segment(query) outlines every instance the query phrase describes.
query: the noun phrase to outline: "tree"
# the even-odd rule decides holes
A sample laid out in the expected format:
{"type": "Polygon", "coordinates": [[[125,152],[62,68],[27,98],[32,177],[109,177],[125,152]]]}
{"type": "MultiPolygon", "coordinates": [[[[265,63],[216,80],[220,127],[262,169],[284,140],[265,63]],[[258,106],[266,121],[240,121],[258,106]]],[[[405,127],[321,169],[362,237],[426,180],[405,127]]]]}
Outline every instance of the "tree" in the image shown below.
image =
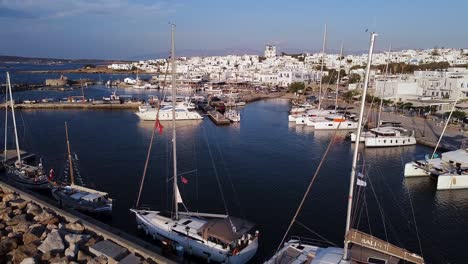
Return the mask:
{"type": "MultiPolygon", "coordinates": [[[[452,119],[462,120],[466,117],[466,113],[462,111],[456,110],[457,111],[453,111],[452,115],[452,119]]],[[[447,115],[447,117],[450,112],[448,112],[444,114],[447,115]]]]}
{"type": "Polygon", "coordinates": [[[349,78],[348,82],[351,83],[356,83],[360,82],[361,78],[362,77],[358,74],[353,74],[355,73],[351,74],[347,77],[349,78]]]}
{"type": "Polygon", "coordinates": [[[96,68],[96,65],[92,64],[86,64],[85,63],[84,68],[88,69],[92,68],[96,68]]]}
{"type": "Polygon", "coordinates": [[[294,92],[292,93],[300,92],[300,91],[304,92],[305,88],[305,84],[302,82],[294,82],[290,84],[288,88],[288,92],[294,92]]]}

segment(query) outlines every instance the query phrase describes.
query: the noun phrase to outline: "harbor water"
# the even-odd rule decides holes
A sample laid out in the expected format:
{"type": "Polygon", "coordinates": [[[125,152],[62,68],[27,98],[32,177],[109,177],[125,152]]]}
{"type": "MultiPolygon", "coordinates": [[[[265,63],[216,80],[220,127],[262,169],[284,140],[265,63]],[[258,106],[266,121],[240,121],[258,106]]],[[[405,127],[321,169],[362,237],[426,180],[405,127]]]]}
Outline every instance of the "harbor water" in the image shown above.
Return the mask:
{"type": "MultiPolygon", "coordinates": [[[[279,244],[329,143],[334,135],[334,131],[315,131],[306,127],[295,126],[288,123],[289,100],[271,99],[248,104],[240,110],[242,121],[238,124],[218,128],[207,118],[200,121],[177,122],[178,150],[178,171],[188,182],[179,184],[185,204],[190,211],[222,213],[243,217],[257,224],[260,235],[259,251],[252,263],[259,263],[272,255],[279,244]]],[[[58,178],[62,175],[66,160],[66,148],[64,122],[68,122],[72,152],[77,156],[81,183],[109,193],[115,202],[112,218],[105,221],[111,225],[133,234],[137,235],[134,217],[128,210],[134,207],[143,170],[149,142],[154,123],[141,121],[131,110],[18,110],[16,115],[19,128],[21,148],[37,154],[47,170],[53,167],[58,178]]],[[[402,171],[405,163],[430,153],[431,149],[421,146],[400,147],[402,148],[363,149],[360,155],[364,162],[360,169],[366,176],[365,199],[359,201],[354,222],[362,230],[424,256],[428,263],[465,263],[468,256],[464,251],[463,242],[468,235],[468,190],[436,191],[436,182],[429,178],[404,179],[402,171]]],[[[329,243],[342,246],[344,234],[348,187],[353,146],[342,133],[334,137],[330,152],[298,218],[288,237],[295,235],[314,238],[326,238],[329,243]]],[[[156,134],[141,200],[143,206],[158,210],[172,210],[171,175],[171,123],[163,123],[163,132],[156,134]]],[[[44,91],[27,91],[14,93],[16,99],[62,98],[67,96],[64,92],[44,91]]],[[[97,98],[110,95],[110,89],[103,87],[95,87],[84,90],[88,97],[97,98]]],[[[131,90],[117,93],[138,94],[139,99],[155,92],[131,90]]],[[[8,148],[14,148],[11,126],[8,148]]],[[[65,92],[79,95],[81,91],[65,92]]],[[[0,126],[4,126],[3,117],[0,126]]]]}

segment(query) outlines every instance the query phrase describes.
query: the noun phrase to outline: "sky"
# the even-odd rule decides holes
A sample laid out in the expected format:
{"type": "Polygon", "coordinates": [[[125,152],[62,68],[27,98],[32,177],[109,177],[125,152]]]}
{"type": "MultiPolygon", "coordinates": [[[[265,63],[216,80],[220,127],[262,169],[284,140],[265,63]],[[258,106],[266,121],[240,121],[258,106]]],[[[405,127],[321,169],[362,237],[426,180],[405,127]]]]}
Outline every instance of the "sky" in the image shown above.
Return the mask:
{"type": "Polygon", "coordinates": [[[390,44],[396,49],[445,47],[468,48],[468,0],[410,0],[291,0],[287,1],[271,0],[219,0],[215,1],[199,0],[0,0],[0,55],[8,55],[34,57],[118,59],[158,58],[167,56],[170,48],[170,22],[176,23],[176,54],[184,55],[260,54],[267,43],[277,45],[279,51],[289,52],[320,51],[322,44],[323,27],[327,23],[327,51],[336,53],[343,41],[346,53],[365,53],[368,47],[369,35],[365,30],[379,32],[376,45],[376,50],[386,50],[390,44]]]}

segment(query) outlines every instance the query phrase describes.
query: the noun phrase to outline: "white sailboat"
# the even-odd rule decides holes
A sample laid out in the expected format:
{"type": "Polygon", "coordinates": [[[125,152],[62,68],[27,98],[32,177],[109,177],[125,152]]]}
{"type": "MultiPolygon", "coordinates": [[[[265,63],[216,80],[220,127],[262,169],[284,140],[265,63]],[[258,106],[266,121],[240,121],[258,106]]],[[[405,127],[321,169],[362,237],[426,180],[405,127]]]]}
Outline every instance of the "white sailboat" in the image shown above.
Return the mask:
{"type": "Polygon", "coordinates": [[[68,135],[68,129],[67,124],[65,121],[66,138],[68,157],[70,181],[70,184],[65,184],[54,182],[51,192],[54,198],[59,201],[60,205],[70,208],[89,213],[110,214],[112,211],[112,200],[107,193],[75,184],[73,159],[71,155],[70,145],[68,135]]]}
{"type": "MultiPolygon", "coordinates": [[[[10,178],[22,186],[31,189],[49,189],[49,180],[45,174],[41,163],[37,166],[27,164],[22,160],[21,155],[18,136],[14,107],[14,101],[12,95],[10,76],[7,71],[6,80],[7,78],[6,93],[6,106],[5,104],[6,110],[8,112],[7,102],[9,97],[11,111],[14,128],[15,142],[16,146],[17,158],[16,162],[13,164],[5,163],[5,167],[7,171],[10,178]]],[[[7,136],[5,133],[5,150],[7,145],[7,136]]],[[[7,112],[5,117],[7,118],[7,112]]],[[[5,121],[6,126],[7,121],[5,121]]]]}
{"type": "MultiPolygon", "coordinates": [[[[139,209],[130,209],[136,215],[137,228],[156,239],[160,240],[167,244],[170,244],[179,250],[183,250],[186,254],[196,256],[210,261],[214,261],[224,263],[247,263],[255,254],[258,247],[258,232],[254,231],[253,224],[245,220],[227,215],[210,214],[190,212],[179,212],[179,204],[184,204],[178,188],[177,159],[176,124],[175,114],[176,112],[176,103],[173,99],[172,106],[172,122],[173,128],[172,132],[173,154],[173,184],[174,212],[170,214],[159,211],[155,211],[139,209]]],[[[175,25],[172,25],[172,75],[175,76],[175,67],[174,35],[175,25]]],[[[137,201],[137,208],[139,205],[140,196],[144,180],[143,176],[137,201]]],[[[172,91],[174,95],[176,91],[175,82],[175,78],[172,78],[172,91]]],[[[152,142],[152,136],[150,146],[152,142]]]]}
{"type": "MultiPolygon", "coordinates": [[[[355,229],[351,228],[351,216],[353,208],[353,197],[355,193],[355,181],[361,179],[356,179],[359,148],[359,140],[354,147],[353,160],[351,171],[346,227],[344,236],[345,240],[343,248],[333,247],[323,247],[305,242],[299,239],[292,239],[285,243],[272,258],[265,262],[269,264],[280,264],[325,263],[330,264],[359,263],[398,263],[402,262],[407,263],[424,263],[423,258],[406,250],[393,245],[387,242],[355,229]]],[[[361,104],[361,108],[357,136],[361,134],[366,92],[368,85],[369,75],[373,49],[376,34],[372,32],[364,87],[361,104]]]]}

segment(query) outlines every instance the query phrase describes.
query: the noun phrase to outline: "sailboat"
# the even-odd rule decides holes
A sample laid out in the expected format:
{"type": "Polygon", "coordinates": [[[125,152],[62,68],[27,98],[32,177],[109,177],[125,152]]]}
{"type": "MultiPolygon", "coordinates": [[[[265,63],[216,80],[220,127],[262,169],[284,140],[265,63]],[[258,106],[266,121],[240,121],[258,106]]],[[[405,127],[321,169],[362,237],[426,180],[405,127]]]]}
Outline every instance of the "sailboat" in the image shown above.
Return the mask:
{"type": "MultiPolygon", "coordinates": [[[[358,230],[351,228],[351,216],[353,209],[353,197],[355,193],[354,187],[356,179],[359,148],[359,140],[355,145],[350,178],[350,183],[345,235],[344,248],[332,247],[323,247],[305,242],[299,239],[293,239],[286,242],[282,248],[269,260],[265,263],[271,264],[306,263],[325,263],[329,264],[338,263],[413,263],[421,264],[424,263],[424,259],[420,256],[398,247],[387,242],[358,230]]],[[[370,45],[364,86],[358,127],[357,132],[359,138],[362,128],[362,123],[371,62],[375,38],[377,34],[371,33],[370,45]]]]}
{"type": "MultiPolygon", "coordinates": [[[[176,127],[175,110],[176,100],[172,100],[173,112],[172,118],[173,166],[173,185],[174,211],[169,214],[159,211],[154,211],[142,209],[130,209],[136,215],[137,228],[156,239],[160,240],[165,244],[171,245],[179,251],[182,251],[189,255],[193,255],[208,261],[214,261],[222,263],[247,263],[255,254],[258,247],[258,231],[254,231],[254,224],[245,220],[227,215],[192,212],[179,212],[178,206],[183,203],[178,187],[176,127]]],[[[176,67],[175,64],[174,37],[175,25],[172,25],[172,54],[171,58],[172,62],[172,94],[176,95],[175,72],[176,67]]],[[[137,199],[136,208],[139,208],[139,202],[144,180],[144,175],[140,187],[140,191],[137,199]]],[[[151,148],[153,138],[152,136],[148,156],[151,148]]],[[[148,159],[144,169],[145,173],[147,167],[148,159]]]]}
{"type": "MultiPolygon", "coordinates": [[[[38,166],[28,165],[22,160],[21,155],[18,136],[12,93],[11,87],[10,76],[7,71],[6,80],[7,78],[6,95],[6,111],[8,111],[7,103],[9,95],[11,112],[13,120],[17,159],[14,164],[5,163],[5,167],[10,178],[22,186],[31,189],[49,189],[49,182],[47,176],[45,175],[43,167],[41,162],[38,166]]],[[[7,137],[5,134],[5,148],[7,145],[7,137]]],[[[7,120],[5,120],[5,125],[7,124],[7,120]]]]}
{"type": "Polygon", "coordinates": [[[107,193],[98,191],[93,189],[81,186],[75,184],[73,160],[71,154],[70,145],[68,135],[68,129],[66,121],[65,123],[66,137],[68,156],[70,183],[69,185],[63,185],[59,183],[54,183],[51,191],[54,198],[58,200],[61,206],[64,206],[88,213],[93,213],[110,214],[112,211],[112,200],[107,193]]]}
{"type": "MultiPolygon", "coordinates": [[[[401,126],[401,124],[397,122],[385,122],[381,120],[381,112],[382,114],[385,87],[387,80],[388,70],[391,57],[391,45],[388,52],[387,62],[386,64],[385,71],[384,86],[381,92],[380,104],[378,112],[378,116],[377,127],[369,129],[368,131],[362,133],[359,139],[362,143],[363,141],[365,147],[393,147],[414,145],[418,143],[417,142],[413,131],[411,131],[401,126]]],[[[356,142],[357,137],[356,133],[350,133],[351,142],[356,142]]]]}

